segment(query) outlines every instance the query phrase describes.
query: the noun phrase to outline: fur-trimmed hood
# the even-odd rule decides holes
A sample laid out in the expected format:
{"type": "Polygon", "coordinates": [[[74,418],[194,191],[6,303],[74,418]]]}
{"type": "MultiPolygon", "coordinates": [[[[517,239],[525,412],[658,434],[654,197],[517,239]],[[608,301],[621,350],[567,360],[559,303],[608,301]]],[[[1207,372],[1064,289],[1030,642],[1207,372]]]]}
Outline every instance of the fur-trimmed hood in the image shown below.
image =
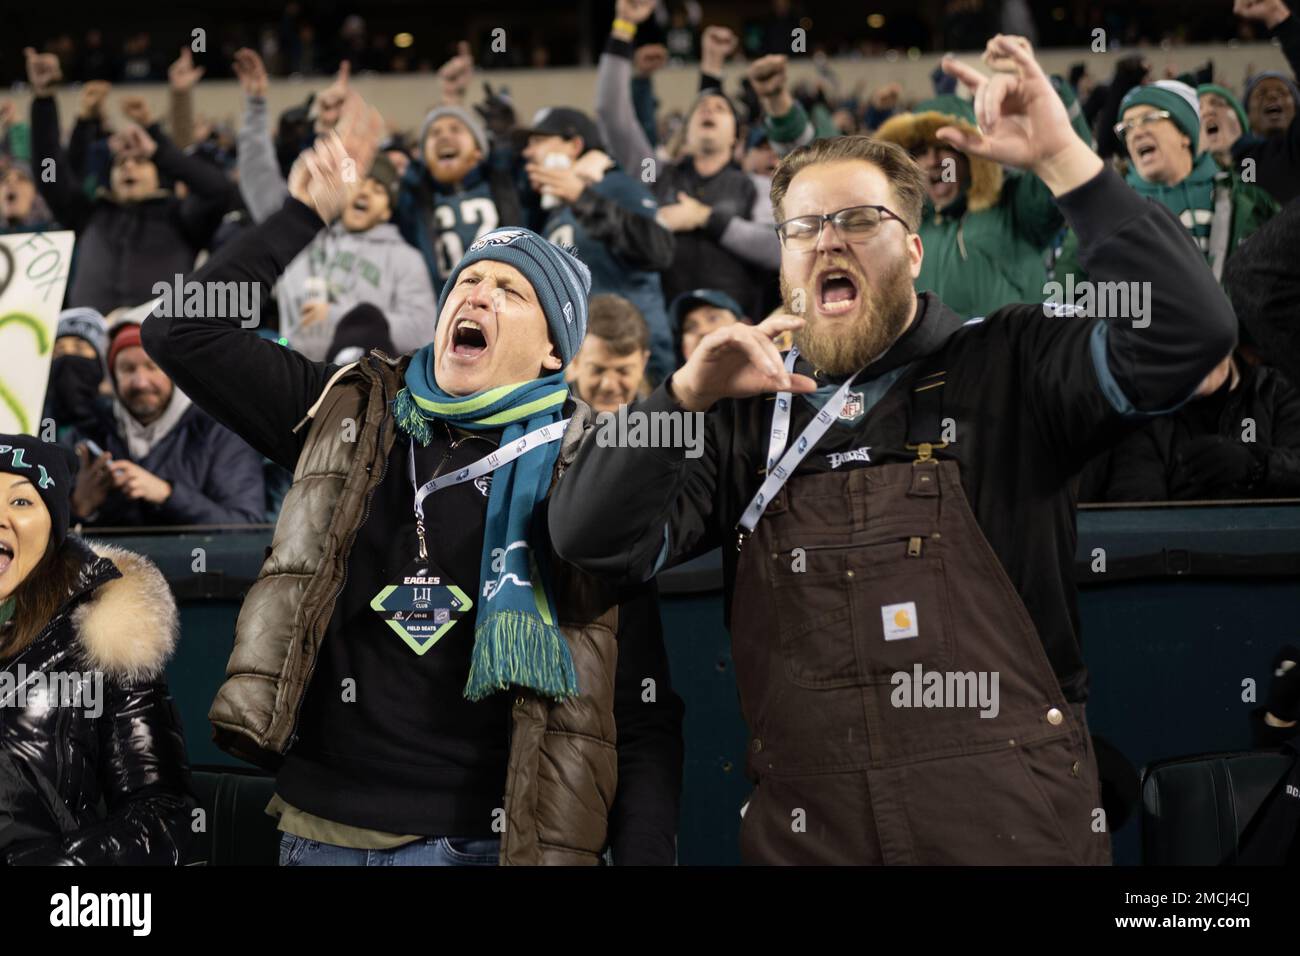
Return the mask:
{"type": "MultiPolygon", "coordinates": [[[[886,121],[874,134],[877,139],[894,143],[907,150],[926,145],[946,145],[935,135],[938,129],[951,125],[971,133],[978,133],[977,127],[963,117],[932,110],[922,112],[897,114],[886,121]]],[[[972,213],[993,207],[999,200],[1003,183],[1003,169],[998,163],[963,152],[969,161],[971,181],[966,191],[966,207],[972,213]]]]}
{"type": "Polygon", "coordinates": [[[158,568],[147,557],[113,546],[97,543],[89,546],[97,556],[110,562],[120,575],[102,583],[71,612],[72,623],[84,656],[91,667],[116,677],[131,680],[146,680],[160,674],[174,649],[179,629],[178,613],[171,590],[158,568]]]}

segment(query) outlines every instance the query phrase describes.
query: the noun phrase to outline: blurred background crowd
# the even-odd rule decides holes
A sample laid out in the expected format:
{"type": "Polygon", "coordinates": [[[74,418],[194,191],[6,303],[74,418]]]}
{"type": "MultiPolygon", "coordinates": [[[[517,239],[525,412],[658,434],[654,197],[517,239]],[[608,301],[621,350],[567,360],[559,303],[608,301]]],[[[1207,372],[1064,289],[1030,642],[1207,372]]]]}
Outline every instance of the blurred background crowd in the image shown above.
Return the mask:
{"type": "Polygon", "coordinates": [[[407,353],[432,340],[438,291],[470,242],[499,225],[523,224],[576,251],[593,272],[590,335],[569,373],[577,394],[602,411],[630,402],[671,373],[710,330],[731,322],[755,322],[780,307],[779,246],[768,198],[772,173],[785,153],[817,137],[866,134],[903,145],[926,171],[930,186],[920,232],[926,253],[917,289],[931,289],[959,313],[975,318],[1009,302],[1041,301],[1050,282],[1085,281],[1071,233],[1043,183],[955,150],[934,136],[942,125],[974,126],[974,110],[950,77],[935,69],[925,89],[862,80],[859,65],[978,46],[1000,29],[1080,51],[1053,81],[1081,137],[1125,173],[1129,185],[1179,216],[1242,318],[1241,346],[1219,371],[1222,388],[1135,434],[1080,475],[1081,501],[1111,502],[1300,497],[1300,401],[1287,376],[1289,359],[1253,336],[1251,316],[1263,309],[1260,280],[1292,262],[1300,171],[1299,23],[1282,0],[1141,5],[962,0],[852,9],[817,3],[585,2],[545,16],[525,5],[494,4],[492,11],[377,3],[360,12],[338,2],[227,8],[195,43],[190,24],[207,21],[181,8],[67,33],[72,18],[30,8],[17,13],[0,65],[16,96],[0,102],[0,232],[74,229],[78,237],[46,400],[46,416],[81,457],[73,517],[90,527],[222,524],[272,520],[289,477],[195,407],[144,354],[138,329],[158,282],[171,282],[282,205],[293,158],[336,122],[347,87],[367,73],[428,73],[424,118],[415,126],[390,118],[389,135],[358,199],[258,296],[258,331],[315,359],[345,364],[372,348],[407,353]],[[1175,56],[1182,42],[1270,41],[1290,69],[1252,69],[1244,76],[1218,75],[1213,60],[1175,56]],[[522,115],[510,93],[544,67],[588,66],[568,98],[522,115]],[[239,115],[208,115],[196,109],[196,88],[220,80],[239,89],[239,115]],[[658,78],[683,67],[699,77],[687,99],[660,98],[658,78]],[[278,83],[296,83],[302,98],[280,112],[269,107],[278,83]],[[507,66],[532,71],[496,88],[480,74],[507,66]],[[146,83],[167,84],[166,109],[138,93],[146,83]],[[1123,55],[1093,59],[1097,35],[1123,55]],[[816,67],[795,79],[796,61],[816,67]]]}

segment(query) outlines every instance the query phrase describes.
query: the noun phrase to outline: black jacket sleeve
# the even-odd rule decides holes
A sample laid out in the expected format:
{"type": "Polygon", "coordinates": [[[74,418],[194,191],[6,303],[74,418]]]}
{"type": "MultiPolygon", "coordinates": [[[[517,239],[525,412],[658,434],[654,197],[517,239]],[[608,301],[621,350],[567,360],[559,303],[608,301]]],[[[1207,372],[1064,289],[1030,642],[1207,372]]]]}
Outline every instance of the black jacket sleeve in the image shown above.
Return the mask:
{"type": "MultiPolygon", "coordinates": [[[[169,316],[161,306],[142,324],[144,349],[196,404],[271,460],[292,471],[307,432],[292,431],[318,397],[334,369],[258,335],[255,329],[240,328],[239,319],[219,316],[169,316]]],[[[325,224],[311,209],[291,197],[281,210],[223,247],[185,282],[211,283],[254,282],[268,288],[325,224]]]]}
{"type": "Polygon", "coordinates": [[[1170,501],[1167,465],[1160,451],[1154,423],[1135,432],[1115,446],[1111,454],[1109,475],[1102,501],[1109,502],[1170,501]]]}
{"type": "MultiPolygon", "coordinates": [[[[1094,330],[1091,357],[1097,369],[1103,391],[1113,405],[1131,415],[1155,414],[1185,402],[1209,372],[1236,346],[1236,315],[1186,229],[1163,205],[1141,198],[1111,170],[1107,170],[1056,200],[1079,239],[1081,263],[1094,283],[1123,283],[1133,292],[1129,302],[1144,301],[1144,314],[1132,306],[1126,316],[1106,316],[1094,330]]],[[[1047,397],[1063,393],[1041,374],[1039,378],[1047,397]]]]}
{"type": "Polygon", "coordinates": [[[1224,286],[1243,325],[1259,346],[1267,361],[1278,366],[1292,382],[1300,382],[1300,272],[1296,265],[1296,250],[1300,248],[1300,202],[1290,202],[1278,214],[1246,240],[1228,260],[1224,271],[1224,286]]]}
{"type": "Polygon", "coordinates": [[[31,105],[31,128],[33,172],[38,190],[59,223],[64,227],[80,232],[89,220],[94,208],[93,201],[81,190],[78,175],[61,144],[56,100],[51,96],[33,98],[31,105]],[[44,174],[46,159],[53,159],[52,179],[44,174]]]}
{"type": "Polygon", "coordinates": [[[107,135],[101,120],[97,117],[90,119],[78,118],[71,132],[67,152],[74,172],[79,180],[86,176],[90,150],[93,144],[107,135]]]}
{"type": "Polygon", "coordinates": [[[212,164],[182,151],[166,137],[159,137],[153,160],[160,173],[185,183],[189,188],[189,194],[179,202],[178,215],[180,226],[187,239],[198,248],[207,246],[220,222],[222,215],[231,204],[232,192],[231,185],[220,170],[212,164]]]}
{"type": "Polygon", "coordinates": [[[1271,386],[1268,391],[1271,406],[1268,411],[1271,418],[1270,443],[1268,447],[1259,449],[1257,453],[1264,463],[1264,471],[1259,483],[1259,491],[1270,497],[1294,497],[1300,495],[1300,393],[1283,377],[1273,372],[1271,386]]]}
{"type": "Polygon", "coordinates": [[[630,268],[651,271],[660,271],[671,267],[676,246],[673,234],[654,219],[629,209],[587,187],[572,206],[574,216],[591,236],[604,244],[630,268]]]}
{"type": "MultiPolygon", "coordinates": [[[[672,565],[717,547],[723,538],[715,510],[720,464],[729,453],[730,405],[724,401],[704,415],[704,440],[699,458],[687,458],[685,446],[624,448],[604,447],[596,440],[595,428],[588,430],[575,460],[553,492],[548,514],[553,545],[562,558],[590,572],[616,581],[637,583],[647,580],[662,567],[672,565]]],[[[640,413],[681,412],[670,390],[671,377],[646,398],[631,407],[640,413]]]]}
{"type": "Polygon", "coordinates": [[[1141,64],[1142,56],[1130,56],[1119,61],[1111,82],[1108,87],[1100,110],[1095,119],[1093,130],[1098,152],[1104,160],[1116,154],[1124,155],[1125,148],[1113,131],[1119,117],[1119,106],[1125,94],[1141,82],[1145,71],[1141,64]]]}
{"type": "Polygon", "coordinates": [[[105,712],[100,723],[101,783],[108,811],[105,819],[64,836],[24,846],[7,856],[12,865],[180,865],[193,834],[191,815],[197,803],[192,794],[179,718],[166,686],[161,681],[135,684],[105,679],[105,712]]]}
{"type": "Polygon", "coordinates": [[[617,728],[618,785],[609,820],[609,841],[615,865],[673,865],[676,861],[676,845],[684,755],[682,728],[684,704],[672,687],[659,610],[657,589],[652,582],[620,601],[614,710],[617,728]]]}
{"type": "MultiPolygon", "coordinates": [[[[1300,81],[1300,15],[1297,15],[1297,4],[1291,2],[1292,14],[1280,23],[1271,32],[1273,37],[1279,40],[1284,54],[1291,68],[1293,76],[1300,81]]],[[[1294,120],[1290,131],[1294,133],[1298,124],[1294,120]]]]}

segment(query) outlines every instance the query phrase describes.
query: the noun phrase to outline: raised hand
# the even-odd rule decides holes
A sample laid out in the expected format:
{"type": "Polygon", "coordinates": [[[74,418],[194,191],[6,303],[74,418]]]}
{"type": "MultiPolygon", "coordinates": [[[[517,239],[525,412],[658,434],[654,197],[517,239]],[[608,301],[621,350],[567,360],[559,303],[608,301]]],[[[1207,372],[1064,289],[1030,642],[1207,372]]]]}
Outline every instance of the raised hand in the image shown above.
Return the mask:
{"type": "Polygon", "coordinates": [[[333,128],[339,121],[343,104],[349,94],[350,62],[344,59],[340,65],[333,82],[317,96],[314,105],[316,112],[315,131],[319,134],[333,128]]]}
{"type": "Polygon", "coordinates": [[[473,76],[473,58],[469,43],[463,40],[457,42],[457,53],[439,68],[438,73],[441,85],[442,102],[446,104],[459,104],[463,102],[466,91],[473,76]]]}
{"type": "Polygon", "coordinates": [[[771,54],[759,58],[751,62],[747,70],[747,77],[757,96],[764,111],[772,116],[781,116],[788,112],[794,103],[788,90],[787,73],[787,57],[782,54],[771,54]]]}
{"type": "Polygon", "coordinates": [[[260,55],[252,49],[240,48],[235,52],[232,64],[233,70],[240,83],[241,88],[246,97],[255,98],[265,98],[268,87],[268,75],[260,55]]]}
{"type": "Polygon", "coordinates": [[[785,390],[797,393],[815,392],[816,384],[809,376],[787,373],[774,340],[805,325],[803,318],[777,313],[756,326],[738,323],[714,330],[702,338],[685,365],[672,376],[671,388],[679,404],[688,411],[704,411],[720,399],[750,397],[755,395],[785,390]]]}
{"type": "Polygon", "coordinates": [[[109,137],[109,149],[113,154],[127,156],[142,159],[150,159],[156,151],[156,143],[140,125],[131,124],[109,137]]]}
{"type": "Polygon", "coordinates": [[[738,48],[738,38],[732,30],[721,26],[707,26],[703,32],[701,39],[701,70],[713,74],[719,73],[725,62],[738,48]]]}
{"type": "Polygon", "coordinates": [[[359,190],[370,167],[384,133],[384,124],[381,115],[352,90],[347,95],[341,108],[338,122],[332,130],[318,137],[314,144],[299,155],[289,173],[288,188],[291,196],[313,209],[327,225],[335,220],[359,190]]]}
{"type": "Polygon", "coordinates": [[[1282,0],[1234,0],[1233,11],[1237,16],[1263,23],[1267,28],[1272,29],[1288,18],[1290,14],[1290,10],[1282,0]]]}
{"type": "Polygon", "coordinates": [[[168,73],[169,84],[172,90],[178,93],[189,92],[205,72],[205,68],[194,66],[191,48],[182,46],[178,59],[169,66],[168,73]]]}
{"type": "Polygon", "coordinates": [[[141,126],[148,126],[152,121],[152,114],[147,102],[141,95],[131,95],[122,98],[119,105],[122,113],[126,116],[128,120],[141,126]]]}
{"type": "Polygon", "coordinates": [[[1076,135],[1064,106],[1025,38],[998,34],[989,41],[982,60],[996,73],[989,77],[967,64],[946,56],[941,68],[975,92],[974,107],[979,131],[971,133],[950,125],[940,128],[935,136],[957,150],[1036,173],[1056,195],[1082,184],[1102,169],[1102,160],[1076,135]]]}
{"type": "Polygon", "coordinates": [[[104,105],[111,88],[111,83],[101,80],[90,80],[83,85],[80,96],[78,115],[83,119],[104,118],[104,105]]]}
{"type": "Polygon", "coordinates": [[[33,47],[26,47],[24,53],[28,82],[32,86],[34,94],[38,96],[50,95],[55,85],[62,81],[61,69],[57,55],[49,53],[38,53],[33,47]]]}
{"type": "Polygon", "coordinates": [[[616,17],[637,24],[641,24],[651,16],[658,0],[616,0],[616,17]]]}
{"type": "Polygon", "coordinates": [[[647,77],[666,65],[668,57],[667,47],[661,44],[644,44],[633,51],[633,69],[635,74],[640,77],[647,77]]]}

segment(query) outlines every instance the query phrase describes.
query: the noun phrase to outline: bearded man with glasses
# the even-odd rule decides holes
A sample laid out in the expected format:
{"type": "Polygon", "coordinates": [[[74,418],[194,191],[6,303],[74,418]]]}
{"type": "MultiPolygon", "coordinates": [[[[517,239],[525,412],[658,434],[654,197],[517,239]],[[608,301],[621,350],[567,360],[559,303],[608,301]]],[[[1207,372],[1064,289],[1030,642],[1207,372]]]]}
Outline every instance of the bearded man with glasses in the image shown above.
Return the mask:
{"type": "Polygon", "coordinates": [[[772,199],[782,247],[781,277],[788,313],[710,331],[681,368],[636,410],[706,414],[704,454],[687,459],[687,448],[604,448],[589,435],[551,498],[548,525],[561,557],[595,574],[638,581],[720,545],[737,683],[749,733],[747,770],[756,787],[742,812],[740,851],[747,862],[829,864],[1103,864],[1111,855],[1084,707],[1089,683],[1079,649],[1071,478],[1084,462],[1142,421],[1187,401],[1236,342],[1234,313],[1199,255],[1163,208],[1140,200],[1080,138],[1026,40],[997,35],[985,51],[993,77],[952,59],[943,68],[974,90],[978,130],[942,128],[937,136],[966,153],[1030,171],[1045,183],[1082,240],[1083,259],[1100,279],[1151,283],[1150,323],[1084,317],[1034,304],[1008,304],[968,323],[931,292],[912,291],[926,252],[916,230],[927,187],[923,172],[901,147],[859,136],[817,141],[786,156],[773,178],[772,199]],[[796,347],[781,356],[772,340],[792,330],[796,347]]]}

